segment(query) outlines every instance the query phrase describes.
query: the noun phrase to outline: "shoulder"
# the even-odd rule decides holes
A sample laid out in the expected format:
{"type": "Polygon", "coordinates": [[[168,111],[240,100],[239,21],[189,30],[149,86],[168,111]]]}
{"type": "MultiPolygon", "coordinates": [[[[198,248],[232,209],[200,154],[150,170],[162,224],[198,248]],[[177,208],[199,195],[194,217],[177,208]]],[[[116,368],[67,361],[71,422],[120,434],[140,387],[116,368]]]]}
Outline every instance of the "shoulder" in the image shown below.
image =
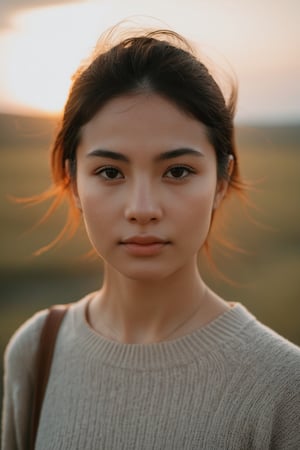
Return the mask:
{"type": "MultiPolygon", "coordinates": [[[[32,364],[36,354],[42,329],[50,309],[45,309],[36,313],[17,329],[11,338],[6,348],[4,357],[6,369],[8,367],[12,369],[22,368],[23,372],[26,368],[29,372],[32,370],[32,364]]],[[[76,302],[70,304],[68,309],[71,313],[71,318],[60,328],[65,328],[65,325],[67,325],[64,335],[68,334],[68,330],[72,327],[78,318],[83,313],[85,305],[91,294],[76,302]]],[[[67,306],[65,305],[57,305],[60,306],[67,306]]]]}
{"type": "Polygon", "coordinates": [[[37,350],[40,334],[48,312],[46,309],[36,313],[17,329],[10,339],[6,348],[4,357],[5,361],[5,366],[12,369],[13,371],[17,370],[17,366],[22,367],[22,371],[30,372],[35,354],[37,350]]]}
{"type": "Polygon", "coordinates": [[[230,369],[230,381],[234,380],[234,393],[241,396],[239,401],[241,405],[247,406],[247,415],[255,424],[256,429],[262,431],[257,434],[259,439],[268,433],[270,441],[268,448],[298,448],[299,444],[300,400],[300,348],[262,323],[253,316],[243,307],[238,308],[243,314],[240,327],[234,337],[226,348],[225,352],[227,368],[230,369]]]}
{"type": "Polygon", "coordinates": [[[300,385],[300,348],[254,318],[244,328],[239,336],[238,357],[240,362],[248,373],[260,380],[261,385],[267,390],[271,391],[278,396],[278,401],[282,394],[287,401],[287,397],[293,397],[297,394],[299,401],[300,385]]]}
{"type": "Polygon", "coordinates": [[[258,414],[262,423],[266,423],[268,419],[272,430],[271,437],[271,448],[298,448],[300,438],[299,434],[300,412],[300,348],[289,341],[258,321],[254,321],[248,326],[243,335],[244,341],[244,349],[248,352],[247,363],[247,369],[250,374],[251,381],[256,394],[256,401],[260,406],[258,414]]]}
{"type": "Polygon", "coordinates": [[[300,368],[300,348],[270,328],[255,319],[248,324],[244,329],[241,336],[246,347],[251,347],[251,351],[254,358],[261,361],[265,365],[271,364],[281,366],[286,363],[288,369],[294,366],[300,368]]]}
{"type": "Polygon", "coordinates": [[[31,414],[31,403],[35,378],[35,366],[34,361],[39,339],[40,332],[47,314],[46,309],[36,314],[17,329],[11,338],[6,348],[4,359],[4,372],[3,383],[4,387],[3,406],[2,424],[3,438],[3,444],[5,448],[25,448],[27,440],[29,422],[31,414]]]}

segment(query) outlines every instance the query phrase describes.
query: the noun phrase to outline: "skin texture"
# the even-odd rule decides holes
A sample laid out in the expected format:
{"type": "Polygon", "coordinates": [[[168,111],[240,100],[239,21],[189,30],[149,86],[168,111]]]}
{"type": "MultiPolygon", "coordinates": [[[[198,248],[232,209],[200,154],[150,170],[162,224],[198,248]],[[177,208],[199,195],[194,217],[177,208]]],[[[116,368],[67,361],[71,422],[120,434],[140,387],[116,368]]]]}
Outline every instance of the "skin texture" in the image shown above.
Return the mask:
{"type": "Polygon", "coordinates": [[[77,154],[77,177],[73,187],[75,200],[81,211],[88,235],[95,249],[104,261],[105,270],[103,287],[95,296],[89,306],[88,318],[94,329],[109,338],[125,342],[151,342],[179,336],[210,321],[229,306],[205,286],[197,269],[197,254],[204,244],[209,231],[212,213],[220,204],[226,192],[227,185],[225,181],[218,182],[215,151],[207,138],[204,125],[181,110],[169,101],[155,94],[140,94],[119,97],[108,102],[81,130],[81,139],[77,154]]]}

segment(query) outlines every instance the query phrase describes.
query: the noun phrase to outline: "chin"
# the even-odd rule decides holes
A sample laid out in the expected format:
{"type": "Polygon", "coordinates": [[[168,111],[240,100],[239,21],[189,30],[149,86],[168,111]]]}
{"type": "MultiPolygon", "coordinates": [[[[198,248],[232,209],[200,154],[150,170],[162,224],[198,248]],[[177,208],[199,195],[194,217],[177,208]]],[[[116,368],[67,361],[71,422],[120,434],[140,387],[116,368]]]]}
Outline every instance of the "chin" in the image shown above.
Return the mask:
{"type": "Polygon", "coordinates": [[[158,264],[152,264],[147,267],[140,264],[138,267],[129,267],[128,264],[126,268],[115,267],[113,268],[122,276],[131,280],[139,282],[158,282],[171,276],[177,269],[171,270],[171,267],[167,271],[165,267],[163,268],[158,264]]]}
{"type": "Polygon", "coordinates": [[[151,282],[160,281],[168,277],[168,275],[166,275],[160,272],[156,271],[137,271],[134,273],[129,273],[131,272],[126,273],[122,273],[123,276],[133,281],[142,282],[151,282]]]}

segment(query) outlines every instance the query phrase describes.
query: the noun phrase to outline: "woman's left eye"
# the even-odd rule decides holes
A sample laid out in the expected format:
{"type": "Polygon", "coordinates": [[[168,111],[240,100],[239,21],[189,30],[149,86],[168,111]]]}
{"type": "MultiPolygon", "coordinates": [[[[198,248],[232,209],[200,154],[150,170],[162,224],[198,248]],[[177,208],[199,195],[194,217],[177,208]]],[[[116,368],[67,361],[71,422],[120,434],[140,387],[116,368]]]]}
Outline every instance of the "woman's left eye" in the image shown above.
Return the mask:
{"type": "Polygon", "coordinates": [[[165,174],[165,175],[167,178],[176,179],[183,179],[187,177],[189,175],[193,173],[195,173],[191,168],[186,166],[178,165],[179,166],[174,166],[169,169],[168,170],[165,174]]]}

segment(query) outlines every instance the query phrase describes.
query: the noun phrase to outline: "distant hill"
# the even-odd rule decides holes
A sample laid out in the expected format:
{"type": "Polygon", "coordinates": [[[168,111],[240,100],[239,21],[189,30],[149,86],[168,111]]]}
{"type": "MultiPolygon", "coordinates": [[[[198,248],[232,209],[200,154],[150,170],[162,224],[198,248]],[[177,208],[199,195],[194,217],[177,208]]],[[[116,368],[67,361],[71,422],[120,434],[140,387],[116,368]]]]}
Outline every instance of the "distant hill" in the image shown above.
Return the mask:
{"type": "Polygon", "coordinates": [[[7,146],[19,148],[23,145],[25,146],[29,143],[35,146],[48,145],[52,138],[58,119],[55,117],[33,117],[17,115],[3,114],[0,113],[0,149],[7,146]]]}
{"type": "MultiPolygon", "coordinates": [[[[58,117],[34,117],[17,115],[13,115],[0,113],[0,149],[8,145],[14,148],[26,147],[29,144],[35,147],[44,146],[48,146],[52,139],[58,122],[58,117]]],[[[246,146],[263,145],[266,149],[270,146],[275,147],[286,145],[292,147],[299,148],[300,144],[300,124],[267,125],[255,124],[241,125],[237,126],[237,140],[240,147],[246,146]]]]}
{"type": "Polygon", "coordinates": [[[247,147],[253,147],[262,146],[266,149],[273,148],[271,149],[278,148],[287,147],[291,150],[300,150],[300,124],[293,123],[291,124],[284,124],[268,125],[256,124],[237,126],[237,140],[240,147],[246,146],[247,147]]]}

